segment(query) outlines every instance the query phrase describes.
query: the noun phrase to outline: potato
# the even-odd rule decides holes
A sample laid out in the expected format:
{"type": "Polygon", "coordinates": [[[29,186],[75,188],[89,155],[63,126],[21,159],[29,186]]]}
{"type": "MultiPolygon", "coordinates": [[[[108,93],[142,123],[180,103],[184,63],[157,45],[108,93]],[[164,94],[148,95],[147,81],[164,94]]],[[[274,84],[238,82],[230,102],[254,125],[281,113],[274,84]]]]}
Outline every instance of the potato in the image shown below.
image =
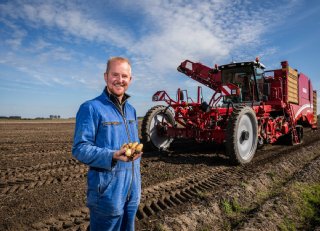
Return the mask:
{"type": "Polygon", "coordinates": [[[140,144],[138,142],[134,142],[131,147],[133,149],[135,149],[138,144],[140,144]]]}
{"type": "Polygon", "coordinates": [[[138,142],[133,142],[135,143],[124,143],[121,148],[121,149],[125,149],[125,155],[130,158],[132,158],[137,154],[141,153],[143,146],[143,144],[139,144],[138,142]]]}
{"type": "Polygon", "coordinates": [[[140,153],[141,152],[143,148],[143,144],[141,144],[143,143],[139,144],[136,146],[136,150],[134,150],[138,153],[140,153]]]}
{"type": "Polygon", "coordinates": [[[129,149],[128,144],[124,143],[121,148],[122,149],[128,149],[128,147],[129,149]]]}
{"type": "Polygon", "coordinates": [[[125,155],[128,157],[132,157],[132,153],[133,154],[131,149],[129,147],[127,150],[126,148],[125,155]]]}

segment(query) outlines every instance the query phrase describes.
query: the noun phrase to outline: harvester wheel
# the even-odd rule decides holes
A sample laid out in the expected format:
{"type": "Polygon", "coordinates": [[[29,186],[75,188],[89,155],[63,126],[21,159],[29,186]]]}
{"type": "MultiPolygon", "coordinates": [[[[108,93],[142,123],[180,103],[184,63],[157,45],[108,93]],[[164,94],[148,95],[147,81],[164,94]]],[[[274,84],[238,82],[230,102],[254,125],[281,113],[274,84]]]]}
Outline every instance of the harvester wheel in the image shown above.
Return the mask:
{"type": "Polygon", "coordinates": [[[227,154],[230,158],[231,162],[235,164],[244,164],[249,163],[252,159],[256,151],[258,142],[258,128],[257,119],[255,113],[251,107],[245,106],[239,106],[234,108],[228,123],[227,129],[226,140],[226,148],[227,154]]]}
{"type": "Polygon", "coordinates": [[[173,139],[168,137],[164,135],[161,129],[165,129],[165,126],[169,125],[170,126],[174,126],[175,122],[174,117],[170,111],[166,107],[161,105],[158,105],[153,107],[148,111],[143,119],[142,124],[141,131],[142,141],[147,149],[160,150],[164,150],[168,149],[173,139]]]}

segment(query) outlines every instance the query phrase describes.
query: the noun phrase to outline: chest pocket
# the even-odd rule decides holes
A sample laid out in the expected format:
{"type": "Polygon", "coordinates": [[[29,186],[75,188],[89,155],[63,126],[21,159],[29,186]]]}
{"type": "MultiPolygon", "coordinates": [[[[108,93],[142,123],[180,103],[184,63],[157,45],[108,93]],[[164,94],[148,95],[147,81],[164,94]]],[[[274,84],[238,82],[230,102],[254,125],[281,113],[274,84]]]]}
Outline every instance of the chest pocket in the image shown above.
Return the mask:
{"type": "Polygon", "coordinates": [[[117,143],[122,140],[121,137],[121,133],[123,133],[122,129],[123,125],[123,122],[117,121],[102,121],[101,124],[103,126],[100,126],[103,142],[105,142],[107,147],[118,148],[119,144],[117,143]]]}

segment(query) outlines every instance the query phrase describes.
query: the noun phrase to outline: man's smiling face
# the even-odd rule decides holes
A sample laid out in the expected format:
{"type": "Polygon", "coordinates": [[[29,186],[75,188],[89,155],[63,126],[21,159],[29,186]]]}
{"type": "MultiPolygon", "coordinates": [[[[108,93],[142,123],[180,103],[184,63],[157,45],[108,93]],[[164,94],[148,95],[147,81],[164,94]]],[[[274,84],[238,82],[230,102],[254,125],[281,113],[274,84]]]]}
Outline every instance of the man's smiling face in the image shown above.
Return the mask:
{"type": "Polygon", "coordinates": [[[116,60],[111,63],[110,62],[110,67],[108,71],[104,75],[105,83],[106,81],[108,91],[116,96],[121,101],[124,94],[128,88],[131,82],[131,68],[130,66],[127,62],[116,60]]]}

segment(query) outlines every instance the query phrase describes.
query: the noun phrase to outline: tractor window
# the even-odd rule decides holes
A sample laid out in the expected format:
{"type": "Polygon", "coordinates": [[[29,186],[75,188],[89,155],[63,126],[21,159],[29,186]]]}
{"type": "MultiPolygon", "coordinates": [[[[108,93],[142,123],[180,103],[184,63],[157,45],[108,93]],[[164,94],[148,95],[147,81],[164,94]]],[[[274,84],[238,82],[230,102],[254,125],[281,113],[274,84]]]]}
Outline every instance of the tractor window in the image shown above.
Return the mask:
{"type": "Polygon", "coordinates": [[[251,66],[246,66],[242,67],[236,67],[231,69],[223,70],[222,73],[222,83],[225,84],[231,83],[236,85],[239,87],[240,91],[240,95],[238,96],[225,96],[224,98],[224,102],[230,101],[230,100],[235,103],[246,101],[252,101],[253,99],[253,93],[254,77],[252,71],[251,66]]]}
{"type": "Polygon", "coordinates": [[[259,98],[261,101],[263,97],[263,92],[264,78],[263,80],[264,74],[264,70],[260,68],[255,68],[256,76],[257,87],[259,98]]]}

